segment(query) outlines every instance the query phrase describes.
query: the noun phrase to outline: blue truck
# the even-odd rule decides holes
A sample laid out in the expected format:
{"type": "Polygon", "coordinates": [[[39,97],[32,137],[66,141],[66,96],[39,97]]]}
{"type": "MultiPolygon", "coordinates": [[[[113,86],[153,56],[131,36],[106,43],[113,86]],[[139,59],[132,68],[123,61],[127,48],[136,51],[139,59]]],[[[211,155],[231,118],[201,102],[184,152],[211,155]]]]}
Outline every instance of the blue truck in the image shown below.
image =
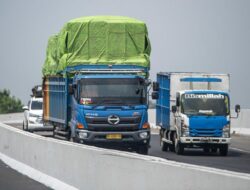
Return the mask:
{"type": "Polygon", "coordinates": [[[147,154],[149,146],[150,136],[150,126],[148,123],[148,87],[150,83],[148,80],[150,64],[150,54],[151,48],[147,28],[145,23],[136,19],[118,16],[92,16],[73,19],[66,23],[59,33],[50,37],[48,43],[46,54],[46,59],[43,68],[43,92],[44,104],[43,113],[44,121],[54,126],[54,134],[59,137],[63,137],[79,143],[90,144],[113,144],[120,147],[123,146],[131,148],[142,154],[147,154]]]}
{"type": "MultiPolygon", "coordinates": [[[[156,125],[160,126],[160,142],[162,151],[174,151],[178,154],[183,154],[185,148],[203,148],[204,152],[217,152],[219,148],[220,155],[225,156],[228,154],[228,147],[230,143],[230,122],[231,118],[230,113],[229,79],[229,74],[188,73],[182,72],[162,72],[157,74],[157,82],[154,82],[153,89],[152,98],[157,99],[156,108],[156,125]]],[[[240,106],[236,104],[235,109],[237,116],[240,111],[240,106]]]]}
{"type": "Polygon", "coordinates": [[[147,154],[150,140],[150,126],[148,122],[148,87],[150,83],[147,78],[148,74],[148,68],[134,65],[78,65],[80,66],[67,67],[61,76],[52,76],[44,77],[43,83],[44,103],[44,120],[54,126],[54,134],[65,137],[69,140],[76,142],[87,144],[114,144],[119,146],[123,146],[131,148],[141,154],[147,154]]]}

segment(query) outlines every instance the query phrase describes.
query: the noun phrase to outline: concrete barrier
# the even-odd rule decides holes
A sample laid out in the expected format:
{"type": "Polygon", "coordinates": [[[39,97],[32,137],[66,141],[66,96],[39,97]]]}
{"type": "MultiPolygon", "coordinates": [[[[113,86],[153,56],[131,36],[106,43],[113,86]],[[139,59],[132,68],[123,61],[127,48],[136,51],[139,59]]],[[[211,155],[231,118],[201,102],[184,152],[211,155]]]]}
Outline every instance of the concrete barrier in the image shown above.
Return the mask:
{"type": "MultiPolygon", "coordinates": [[[[234,133],[242,135],[250,135],[250,124],[249,126],[250,120],[250,109],[242,109],[238,119],[232,119],[231,121],[231,125],[232,127],[231,132],[234,133]]],[[[22,123],[23,121],[23,113],[13,113],[11,114],[0,114],[0,122],[3,123],[7,124],[10,123],[22,123]]],[[[152,128],[157,128],[155,125],[155,117],[156,117],[155,113],[155,109],[149,109],[148,113],[149,115],[149,121],[151,124],[152,128]]],[[[234,110],[231,110],[232,115],[235,116],[234,110]]]]}
{"type": "Polygon", "coordinates": [[[31,170],[31,172],[21,171],[25,174],[35,172],[42,176],[35,179],[40,181],[56,189],[69,189],[106,190],[126,189],[135,190],[142,189],[146,190],[185,189],[225,189],[229,190],[234,189],[249,189],[250,185],[250,175],[246,174],[210,168],[175,162],[149,156],[144,156],[136,154],[119,151],[103,149],[44,137],[22,131],[0,123],[0,158],[4,161],[12,164],[13,168],[25,168],[31,170]]]}

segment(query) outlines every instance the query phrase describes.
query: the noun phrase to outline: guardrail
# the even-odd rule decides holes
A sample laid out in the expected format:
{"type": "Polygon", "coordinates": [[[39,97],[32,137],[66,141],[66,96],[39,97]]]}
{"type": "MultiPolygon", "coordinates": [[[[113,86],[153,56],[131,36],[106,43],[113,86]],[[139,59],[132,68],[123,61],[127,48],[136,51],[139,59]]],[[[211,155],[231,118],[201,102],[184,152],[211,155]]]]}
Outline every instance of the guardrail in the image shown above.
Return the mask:
{"type": "Polygon", "coordinates": [[[113,150],[109,150],[48,138],[25,132],[0,123],[0,158],[12,167],[33,178],[55,189],[84,189],[107,190],[126,189],[135,190],[142,189],[146,190],[185,189],[225,189],[229,190],[234,189],[249,189],[250,185],[250,175],[246,174],[198,166],[176,162],[154,157],[113,150]]]}

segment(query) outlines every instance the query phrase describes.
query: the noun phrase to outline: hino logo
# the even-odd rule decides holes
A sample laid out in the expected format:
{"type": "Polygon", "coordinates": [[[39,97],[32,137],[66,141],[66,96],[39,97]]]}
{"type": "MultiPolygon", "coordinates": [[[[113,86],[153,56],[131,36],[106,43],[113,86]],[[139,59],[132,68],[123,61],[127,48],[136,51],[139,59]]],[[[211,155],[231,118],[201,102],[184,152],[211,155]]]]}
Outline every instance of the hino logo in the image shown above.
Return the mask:
{"type": "Polygon", "coordinates": [[[120,118],[118,116],[114,115],[110,115],[107,120],[108,120],[108,123],[112,125],[116,125],[120,122],[120,118]]]}

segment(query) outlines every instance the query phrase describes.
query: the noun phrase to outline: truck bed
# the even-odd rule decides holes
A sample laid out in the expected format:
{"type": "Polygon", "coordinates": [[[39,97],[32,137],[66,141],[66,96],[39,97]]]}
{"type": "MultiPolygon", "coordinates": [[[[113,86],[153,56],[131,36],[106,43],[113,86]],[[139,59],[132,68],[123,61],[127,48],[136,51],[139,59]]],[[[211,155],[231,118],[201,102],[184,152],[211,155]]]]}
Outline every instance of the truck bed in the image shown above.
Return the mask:
{"type": "Polygon", "coordinates": [[[67,108],[69,104],[69,99],[67,91],[68,82],[72,81],[63,77],[45,77],[43,83],[43,87],[44,97],[43,95],[44,101],[44,112],[43,114],[45,123],[46,122],[59,123],[65,125],[67,124],[68,118],[67,108]]]}

